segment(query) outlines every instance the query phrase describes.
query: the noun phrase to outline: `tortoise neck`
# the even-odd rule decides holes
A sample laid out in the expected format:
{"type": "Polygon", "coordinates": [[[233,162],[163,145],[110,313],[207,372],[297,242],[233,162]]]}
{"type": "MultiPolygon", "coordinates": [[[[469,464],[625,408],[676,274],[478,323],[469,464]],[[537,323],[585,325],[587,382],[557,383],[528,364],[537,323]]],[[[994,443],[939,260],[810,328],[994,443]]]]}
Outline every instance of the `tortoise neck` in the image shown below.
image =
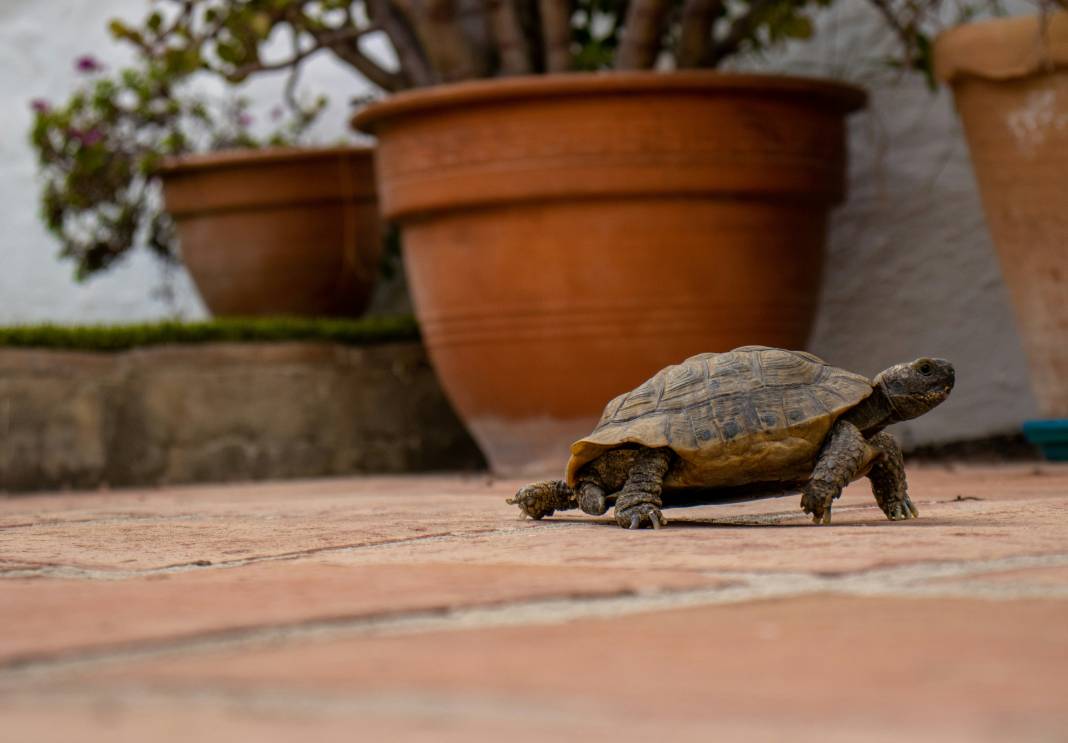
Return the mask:
{"type": "Polygon", "coordinates": [[[897,422],[897,417],[890,401],[883,391],[880,385],[875,385],[872,394],[863,400],[842,417],[854,425],[867,436],[873,435],[892,423],[897,422]]]}

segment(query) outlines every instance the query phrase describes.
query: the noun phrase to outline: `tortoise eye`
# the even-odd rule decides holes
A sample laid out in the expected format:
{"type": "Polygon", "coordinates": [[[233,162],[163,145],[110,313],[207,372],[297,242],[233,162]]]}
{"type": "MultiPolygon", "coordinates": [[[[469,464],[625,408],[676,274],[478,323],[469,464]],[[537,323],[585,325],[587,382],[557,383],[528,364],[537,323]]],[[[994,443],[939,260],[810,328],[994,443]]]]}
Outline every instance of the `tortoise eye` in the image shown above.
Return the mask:
{"type": "Polygon", "coordinates": [[[928,361],[923,361],[918,365],[917,369],[919,373],[926,376],[931,374],[933,370],[932,366],[928,361]]]}

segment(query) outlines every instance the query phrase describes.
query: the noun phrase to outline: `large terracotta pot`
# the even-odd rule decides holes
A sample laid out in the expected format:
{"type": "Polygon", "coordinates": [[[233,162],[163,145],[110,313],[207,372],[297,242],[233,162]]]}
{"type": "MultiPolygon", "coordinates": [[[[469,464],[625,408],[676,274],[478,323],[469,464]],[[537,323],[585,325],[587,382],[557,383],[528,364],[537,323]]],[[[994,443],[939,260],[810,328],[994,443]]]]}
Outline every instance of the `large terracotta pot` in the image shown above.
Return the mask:
{"type": "Polygon", "coordinates": [[[1068,418],[1068,12],[1050,15],[1042,31],[1037,17],[1008,18],[958,27],[940,36],[935,45],[936,73],[952,86],[968,142],[986,216],[1013,301],[1018,324],[1029,361],[1033,388],[1044,416],[1068,418]]]}
{"type": "Polygon", "coordinates": [[[777,77],[688,72],[581,74],[471,82],[400,94],[363,110],[354,125],[377,136],[376,165],[383,214],[402,225],[405,261],[415,308],[434,364],[450,398],[498,473],[514,474],[563,469],[570,443],[591,430],[607,401],[664,367],[696,353],[752,344],[804,347],[817,301],[828,209],[843,197],[845,158],[844,116],[865,101],[861,90],[827,82],[777,77]]]}
{"type": "Polygon", "coordinates": [[[377,275],[381,236],[375,195],[372,151],[367,148],[337,148],[329,149],[277,149],[222,152],[186,157],[166,163],[161,171],[166,208],[177,224],[182,258],[213,315],[360,315],[366,307],[377,275]]]}

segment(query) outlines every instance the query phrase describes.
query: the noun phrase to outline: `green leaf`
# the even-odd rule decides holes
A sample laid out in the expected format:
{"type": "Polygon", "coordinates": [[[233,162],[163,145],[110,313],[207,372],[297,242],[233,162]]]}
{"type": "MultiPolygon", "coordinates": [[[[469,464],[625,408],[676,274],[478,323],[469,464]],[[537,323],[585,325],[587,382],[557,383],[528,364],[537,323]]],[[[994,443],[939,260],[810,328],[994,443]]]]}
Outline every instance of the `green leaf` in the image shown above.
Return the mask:
{"type": "Polygon", "coordinates": [[[928,87],[932,91],[937,90],[938,84],[934,72],[934,66],[933,45],[929,37],[922,33],[917,33],[915,39],[915,51],[912,63],[914,68],[920,70],[923,74],[928,87]]]}
{"type": "Polygon", "coordinates": [[[793,15],[783,21],[780,30],[784,36],[797,39],[809,39],[813,34],[813,26],[811,21],[807,16],[799,15],[793,15]]]}
{"type": "Polygon", "coordinates": [[[127,38],[131,31],[120,19],[111,19],[108,24],[108,29],[112,36],[117,39],[127,38]]]}
{"type": "Polygon", "coordinates": [[[266,38],[269,34],[272,28],[272,20],[270,15],[266,13],[256,13],[251,18],[249,22],[249,28],[261,39],[266,38]]]}

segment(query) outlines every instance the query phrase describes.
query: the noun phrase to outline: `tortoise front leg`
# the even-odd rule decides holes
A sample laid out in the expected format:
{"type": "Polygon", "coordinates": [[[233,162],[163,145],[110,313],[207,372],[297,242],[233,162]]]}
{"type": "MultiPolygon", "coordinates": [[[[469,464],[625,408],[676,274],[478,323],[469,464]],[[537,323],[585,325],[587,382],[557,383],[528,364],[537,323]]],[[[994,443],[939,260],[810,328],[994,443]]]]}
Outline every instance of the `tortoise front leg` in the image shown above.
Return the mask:
{"type": "Polygon", "coordinates": [[[843,488],[856,477],[871,458],[872,451],[860,430],[854,424],[838,419],[819,454],[811,479],[803,486],[801,506],[804,511],[813,515],[813,524],[830,524],[832,502],[839,497],[843,488]]]}
{"type": "Polygon", "coordinates": [[[623,528],[636,529],[648,525],[658,529],[667,523],[660,510],[662,506],[661,495],[664,478],[669,468],[672,456],[671,450],[665,449],[643,449],[638,454],[623,487],[617,495],[615,502],[615,515],[617,523],[623,528]]]}
{"type": "Polygon", "coordinates": [[[908,496],[903,456],[899,445],[892,435],[887,432],[880,432],[868,440],[869,445],[875,450],[876,455],[868,476],[871,482],[873,493],[880,508],[890,520],[901,520],[918,517],[918,511],[908,496]]]}

